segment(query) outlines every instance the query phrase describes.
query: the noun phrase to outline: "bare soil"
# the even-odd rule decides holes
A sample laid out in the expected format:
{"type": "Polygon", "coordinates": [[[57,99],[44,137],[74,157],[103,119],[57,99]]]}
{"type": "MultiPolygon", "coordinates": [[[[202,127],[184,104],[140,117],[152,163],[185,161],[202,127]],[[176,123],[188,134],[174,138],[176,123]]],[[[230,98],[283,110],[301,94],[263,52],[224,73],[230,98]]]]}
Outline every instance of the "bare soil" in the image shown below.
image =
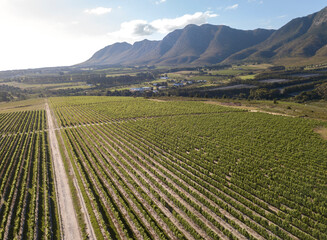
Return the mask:
{"type": "Polygon", "coordinates": [[[241,109],[248,110],[250,112],[258,112],[265,113],[273,115],[285,116],[290,117],[295,117],[290,115],[280,113],[264,111],[254,107],[246,106],[245,106],[240,103],[226,102],[208,101],[204,101],[204,103],[216,105],[219,105],[231,107],[241,109]]]}
{"type": "Polygon", "coordinates": [[[319,127],[315,129],[314,128],[314,132],[315,132],[321,135],[321,137],[325,140],[327,140],[327,128],[323,127],[319,127]]]}
{"type": "Polygon", "coordinates": [[[158,102],[167,102],[167,101],[159,99],[149,99],[147,100],[158,102]]]}
{"type": "Polygon", "coordinates": [[[77,217],[75,211],[66,173],[63,162],[60,152],[55,130],[53,118],[47,101],[46,103],[46,110],[48,126],[49,136],[49,140],[53,162],[54,168],[55,181],[57,193],[57,197],[60,217],[61,222],[62,236],[63,238],[68,240],[72,239],[73,240],[82,239],[79,229],[77,217]]]}

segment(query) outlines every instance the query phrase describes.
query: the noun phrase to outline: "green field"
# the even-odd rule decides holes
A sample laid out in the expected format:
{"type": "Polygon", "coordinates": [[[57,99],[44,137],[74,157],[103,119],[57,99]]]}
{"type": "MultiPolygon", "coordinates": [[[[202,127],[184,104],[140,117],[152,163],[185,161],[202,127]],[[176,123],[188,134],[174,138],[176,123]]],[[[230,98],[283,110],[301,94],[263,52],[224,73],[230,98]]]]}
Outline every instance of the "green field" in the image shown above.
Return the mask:
{"type": "MultiPolygon", "coordinates": [[[[0,239],[60,239],[60,232],[58,210],[54,181],[54,176],[52,170],[52,161],[50,154],[46,129],[45,110],[35,110],[33,111],[25,111],[0,113],[0,216],[0,239]]],[[[27,101],[19,103],[16,107],[20,107],[27,101]]],[[[8,108],[13,107],[11,103],[8,108]]]]}
{"type": "Polygon", "coordinates": [[[44,109],[44,99],[40,98],[36,99],[31,99],[20,101],[15,101],[7,103],[5,102],[1,102],[0,105],[0,113],[9,112],[27,111],[30,110],[39,110],[44,109]]]}
{"type": "Polygon", "coordinates": [[[158,99],[126,97],[79,96],[75,97],[55,97],[47,99],[36,99],[0,104],[0,239],[61,239],[67,232],[63,218],[64,214],[58,176],[68,178],[67,187],[71,191],[76,215],[78,231],[84,239],[93,229],[95,239],[306,239],[327,239],[327,141],[327,114],[325,101],[302,104],[288,102],[211,100],[165,97],[158,99]],[[58,161],[52,141],[58,142],[65,170],[58,170],[58,161]],[[55,120],[53,126],[48,122],[51,118],[55,120]],[[57,139],[50,136],[55,131],[57,139]]]}
{"type": "Polygon", "coordinates": [[[20,88],[22,89],[31,90],[37,90],[50,89],[55,90],[71,88],[90,88],[87,84],[86,86],[86,82],[82,82],[64,83],[58,83],[38,84],[34,84],[17,82],[13,81],[14,82],[8,82],[0,83],[0,84],[7,85],[20,88]]]}
{"type": "Polygon", "coordinates": [[[70,98],[51,98],[50,102],[60,125],[65,147],[69,153],[69,161],[72,166],[92,221],[92,225],[99,239],[113,238],[156,239],[325,239],[327,230],[326,180],[327,164],[327,143],[316,130],[326,128],[326,122],[304,118],[279,116],[193,101],[152,101],[147,99],[115,97],[72,97],[70,98]]]}

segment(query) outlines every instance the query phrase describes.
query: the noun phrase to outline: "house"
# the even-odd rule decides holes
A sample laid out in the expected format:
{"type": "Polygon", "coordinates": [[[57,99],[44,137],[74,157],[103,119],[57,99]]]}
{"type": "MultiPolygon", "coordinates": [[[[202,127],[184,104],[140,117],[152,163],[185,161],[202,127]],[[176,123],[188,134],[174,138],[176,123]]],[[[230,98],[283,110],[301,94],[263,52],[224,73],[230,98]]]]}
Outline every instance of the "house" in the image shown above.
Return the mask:
{"type": "Polygon", "coordinates": [[[139,88],[131,88],[130,91],[133,92],[141,92],[148,91],[152,91],[152,87],[143,87],[139,88]]]}
{"type": "Polygon", "coordinates": [[[144,91],[143,88],[131,88],[130,91],[133,92],[140,92],[144,91]]]}

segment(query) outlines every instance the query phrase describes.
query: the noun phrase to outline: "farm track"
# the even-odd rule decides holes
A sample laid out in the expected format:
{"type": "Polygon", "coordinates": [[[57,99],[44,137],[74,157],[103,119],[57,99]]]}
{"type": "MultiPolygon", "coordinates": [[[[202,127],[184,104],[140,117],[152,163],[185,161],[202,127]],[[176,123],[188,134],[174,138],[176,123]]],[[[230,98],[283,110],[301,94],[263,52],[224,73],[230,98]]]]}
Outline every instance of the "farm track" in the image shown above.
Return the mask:
{"type": "MultiPolygon", "coordinates": [[[[91,223],[90,216],[87,210],[86,203],[85,205],[85,200],[83,199],[83,195],[79,186],[77,182],[77,179],[75,173],[71,164],[72,164],[70,160],[69,159],[69,155],[67,151],[67,149],[64,144],[64,141],[62,135],[59,130],[59,134],[60,139],[59,140],[63,148],[64,153],[70,169],[69,173],[73,176],[73,183],[77,193],[82,210],[85,224],[86,224],[86,230],[89,239],[96,239],[96,236],[93,227],[91,223]]],[[[55,129],[58,129],[58,125],[57,121],[55,117],[53,117],[55,129]]],[[[55,116],[51,110],[50,108],[51,114],[53,116],[55,116]]]]}
{"type": "Polygon", "coordinates": [[[49,133],[49,137],[51,152],[53,161],[54,171],[58,202],[61,219],[62,234],[64,239],[81,239],[78,223],[69,187],[68,181],[63,163],[59,149],[59,147],[55,132],[54,123],[48,103],[46,101],[46,112],[47,116],[49,133]]]}
{"type": "Polygon", "coordinates": [[[297,117],[295,116],[281,113],[265,111],[255,107],[250,107],[242,105],[225,104],[221,102],[211,101],[202,101],[202,102],[207,104],[218,105],[232,107],[232,108],[248,110],[250,112],[255,112],[266,113],[266,114],[282,116],[289,117],[297,117]]]}

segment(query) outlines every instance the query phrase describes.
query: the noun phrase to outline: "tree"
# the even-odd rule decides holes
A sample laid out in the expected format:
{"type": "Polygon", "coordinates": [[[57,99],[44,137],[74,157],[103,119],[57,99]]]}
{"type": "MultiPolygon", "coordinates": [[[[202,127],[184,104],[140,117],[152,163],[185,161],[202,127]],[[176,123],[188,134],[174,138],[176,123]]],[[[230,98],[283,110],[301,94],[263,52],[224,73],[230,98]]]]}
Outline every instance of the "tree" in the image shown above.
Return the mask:
{"type": "Polygon", "coordinates": [[[316,91],[320,97],[326,100],[327,100],[327,83],[324,83],[320,85],[316,88],[316,91]]]}

